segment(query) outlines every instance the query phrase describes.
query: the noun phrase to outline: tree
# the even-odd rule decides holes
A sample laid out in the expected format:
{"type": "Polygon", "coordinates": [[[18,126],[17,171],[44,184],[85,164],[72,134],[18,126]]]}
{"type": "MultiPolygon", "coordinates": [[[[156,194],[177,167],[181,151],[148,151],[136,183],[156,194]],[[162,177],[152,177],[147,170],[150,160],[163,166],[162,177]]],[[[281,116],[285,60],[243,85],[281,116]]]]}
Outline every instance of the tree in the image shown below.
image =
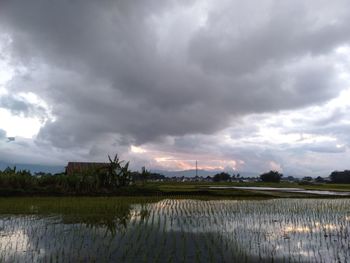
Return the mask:
{"type": "Polygon", "coordinates": [[[143,167],[142,166],[142,170],[140,175],[141,177],[141,179],[143,183],[144,185],[146,181],[150,176],[151,175],[149,171],[145,169],[147,168],[143,167]]]}
{"type": "Polygon", "coordinates": [[[260,179],[264,182],[280,182],[281,179],[283,175],[277,171],[271,171],[260,175],[260,179]]]}
{"type": "Polygon", "coordinates": [[[344,171],[335,171],[331,173],[330,178],[332,183],[350,183],[350,170],[346,170],[344,171]]]}
{"type": "Polygon", "coordinates": [[[289,181],[295,181],[295,178],[292,176],[288,176],[287,179],[289,181]]]}
{"type": "Polygon", "coordinates": [[[324,183],[325,181],[325,179],[320,176],[318,176],[315,180],[315,182],[320,183],[324,183]]]}
{"type": "Polygon", "coordinates": [[[306,181],[310,182],[314,179],[312,177],[308,176],[304,177],[301,179],[304,181],[306,181]]]}
{"type": "Polygon", "coordinates": [[[222,173],[219,173],[215,175],[214,175],[213,180],[214,182],[227,181],[231,179],[229,178],[231,178],[229,174],[225,172],[220,172],[222,173]]]}

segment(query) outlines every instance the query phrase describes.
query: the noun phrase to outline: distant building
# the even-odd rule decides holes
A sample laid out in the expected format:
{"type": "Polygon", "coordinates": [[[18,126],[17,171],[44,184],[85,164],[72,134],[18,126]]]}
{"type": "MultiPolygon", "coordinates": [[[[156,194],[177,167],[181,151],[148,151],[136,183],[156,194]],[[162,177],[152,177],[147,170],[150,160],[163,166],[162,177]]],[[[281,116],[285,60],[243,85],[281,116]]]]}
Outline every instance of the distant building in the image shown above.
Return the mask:
{"type": "Polygon", "coordinates": [[[108,163],[90,162],[68,162],[68,164],[66,167],[66,173],[67,175],[71,175],[75,173],[79,173],[90,170],[95,169],[103,168],[107,166],[108,164],[108,163]]]}

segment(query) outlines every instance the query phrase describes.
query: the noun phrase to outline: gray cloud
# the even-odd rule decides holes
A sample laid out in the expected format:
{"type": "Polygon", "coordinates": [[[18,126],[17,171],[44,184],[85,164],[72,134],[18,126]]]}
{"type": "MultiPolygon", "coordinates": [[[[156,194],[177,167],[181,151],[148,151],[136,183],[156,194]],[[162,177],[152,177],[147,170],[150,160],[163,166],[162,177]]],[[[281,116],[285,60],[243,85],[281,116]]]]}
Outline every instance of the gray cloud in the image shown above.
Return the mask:
{"type": "Polygon", "coordinates": [[[0,140],[3,140],[7,138],[6,133],[7,132],[2,129],[0,129],[0,140]]]}
{"type": "Polygon", "coordinates": [[[348,44],[349,36],[343,33],[349,30],[350,24],[350,17],[348,12],[343,9],[348,4],[344,1],[336,1],[331,7],[327,4],[316,1],[310,1],[306,3],[302,1],[285,2],[271,1],[260,1],[258,6],[249,1],[244,3],[234,1],[224,5],[218,5],[217,10],[209,15],[207,26],[196,32],[190,44],[190,55],[201,67],[207,70],[231,75],[250,74],[269,63],[281,66],[288,61],[305,56],[315,56],[327,54],[340,45],[348,44]]]}
{"type": "MultiPolygon", "coordinates": [[[[37,137],[38,143],[46,143],[58,148],[86,148],[91,156],[102,154],[103,149],[97,144],[122,147],[152,143],[161,148],[165,138],[172,137],[177,138],[172,146],[188,153],[197,143],[212,144],[218,141],[209,139],[198,139],[201,134],[208,137],[233,125],[232,138],[241,138],[259,131],[259,126],[239,124],[242,117],[257,113],[270,113],[322,104],[337,96],[345,84],[339,80],[335,48],[349,44],[350,14],[347,2],[341,0],[330,3],[323,1],[296,1],[285,3],[278,1],[261,1],[257,6],[255,2],[226,1],[219,3],[209,1],[205,9],[205,2],[195,1],[99,1],[57,1],[53,3],[41,0],[23,2],[14,0],[0,2],[0,33],[10,36],[11,41],[6,50],[10,55],[12,65],[27,69],[17,72],[7,87],[14,94],[25,91],[33,92],[50,104],[55,120],[47,121],[37,137]]],[[[8,108],[15,114],[41,115],[43,110],[11,96],[0,97],[0,106],[8,108]]],[[[262,148],[255,157],[270,161],[280,161],[262,148]]],[[[242,147],[236,147],[233,153],[238,158],[248,160],[242,147]]],[[[337,114],[314,123],[323,126],[336,118],[337,114]]],[[[225,147],[221,148],[210,148],[205,150],[223,154],[225,147]]]]}
{"type": "Polygon", "coordinates": [[[3,108],[8,110],[14,115],[18,115],[26,117],[38,117],[42,119],[43,120],[48,117],[48,115],[47,110],[43,107],[39,105],[29,102],[23,98],[14,96],[12,95],[5,95],[0,97],[0,108],[3,108]]]}

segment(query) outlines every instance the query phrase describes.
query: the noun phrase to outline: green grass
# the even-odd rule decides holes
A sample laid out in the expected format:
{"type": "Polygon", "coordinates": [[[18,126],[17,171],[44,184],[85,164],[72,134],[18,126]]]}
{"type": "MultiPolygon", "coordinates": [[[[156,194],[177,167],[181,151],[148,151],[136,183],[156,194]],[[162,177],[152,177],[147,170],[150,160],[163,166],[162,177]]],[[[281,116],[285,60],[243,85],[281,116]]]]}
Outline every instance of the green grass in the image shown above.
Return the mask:
{"type": "Polygon", "coordinates": [[[294,197],[314,197],[316,196],[311,194],[289,193],[275,191],[271,192],[267,191],[232,189],[210,189],[210,186],[235,186],[264,187],[287,188],[301,188],[309,190],[350,191],[350,184],[326,184],[300,185],[297,183],[282,182],[278,183],[254,182],[255,183],[220,182],[215,183],[213,182],[149,182],[144,185],[142,183],[138,183],[132,186],[122,187],[113,192],[98,192],[86,193],[63,192],[59,189],[43,188],[14,189],[8,188],[0,188],[0,196],[86,196],[136,196],[163,197],[171,197],[176,196],[181,197],[185,196],[194,197],[205,197],[214,199],[221,198],[225,199],[238,198],[275,198],[279,197],[283,198],[294,197]]]}
{"type": "Polygon", "coordinates": [[[158,192],[164,195],[197,195],[228,198],[231,197],[233,198],[242,197],[250,198],[259,197],[263,198],[272,197],[280,197],[284,198],[293,197],[318,197],[312,194],[292,193],[273,191],[266,191],[234,189],[210,189],[209,186],[236,186],[241,187],[245,186],[252,187],[263,187],[286,188],[300,188],[308,190],[319,190],[342,191],[350,191],[350,184],[326,184],[304,185],[300,185],[297,183],[292,183],[286,182],[276,183],[256,182],[252,183],[220,182],[216,183],[210,182],[158,182],[156,183],[150,183],[146,186],[154,189],[158,189],[158,192]]]}

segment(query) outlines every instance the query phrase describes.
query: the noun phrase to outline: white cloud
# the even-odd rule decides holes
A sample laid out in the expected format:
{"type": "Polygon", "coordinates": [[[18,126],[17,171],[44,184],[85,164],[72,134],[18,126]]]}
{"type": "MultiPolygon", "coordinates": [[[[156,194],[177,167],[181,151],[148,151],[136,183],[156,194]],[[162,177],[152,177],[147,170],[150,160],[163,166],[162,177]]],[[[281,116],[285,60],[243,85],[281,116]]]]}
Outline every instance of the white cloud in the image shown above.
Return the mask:
{"type": "Polygon", "coordinates": [[[21,136],[19,137],[31,138],[35,137],[38,133],[40,129],[42,126],[42,124],[40,120],[36,118],[25,118],[13,115],[9,111],[0,108],[0,120],[1,118],[0,129],[1,129],[5,130],[8,135],[9,136],[14,137],[21,136]]]}

